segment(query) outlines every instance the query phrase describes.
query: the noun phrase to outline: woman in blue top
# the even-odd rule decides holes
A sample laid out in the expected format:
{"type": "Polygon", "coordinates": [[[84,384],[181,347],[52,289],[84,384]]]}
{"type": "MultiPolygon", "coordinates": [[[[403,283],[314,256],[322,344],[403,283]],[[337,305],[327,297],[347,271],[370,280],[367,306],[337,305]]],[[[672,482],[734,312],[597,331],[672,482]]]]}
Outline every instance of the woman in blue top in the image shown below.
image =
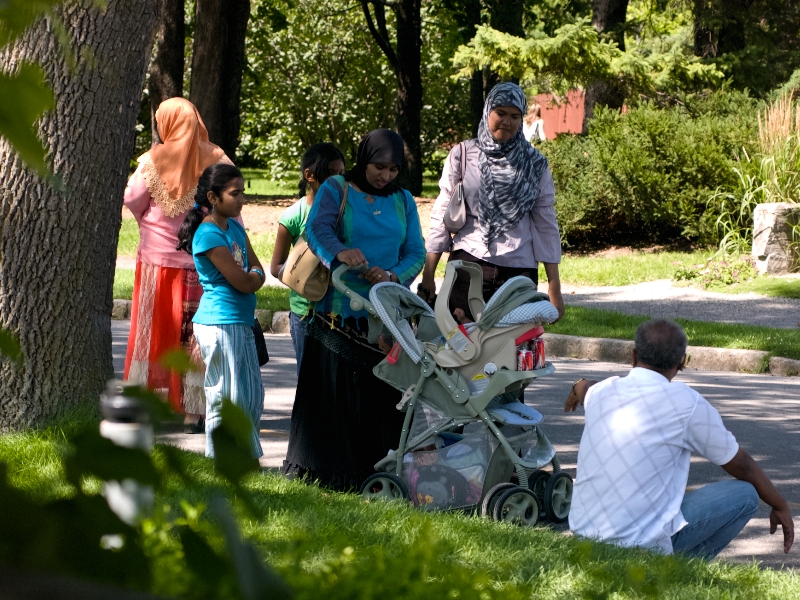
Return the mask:
{"type": "Polygon", "coordinates": [[[193,319],[195,336],[206,368],[204,384],[206,399],[206,456],[214,456],[212,433],[220,423],[220,410],[225,397],[242,409],[249,417],[252,424],[251,453],[257,458],[263,455],[258,433],[264,395],[253,332],[254,312],[256,304],[255,292],[264,284],[264,272],[242,225],[234,219],[240,215],[245,200],[243,192],[244,182],[241,172],[232,165],[220,163],[206,168],[199,180],[193,209],[189,211],[178,233],[178,249],[192,253],[204,294],[193,319]]]}
{"type": "MultiPolygon", "coordinates": [[[[349,301],[332,287],[325,297],[316,303],[314,315],[308,325],[292,417],[288,451],[282,471],[290,476],[306,476],[330,488],[342,490],[357,489],[374,470],[373,465],[398,443],[404,415],[395,409],[401,393],[373,376],[372,368],[385,357],[381,349],[367,342],[367,312],[350,310],[349,301]]],[[[404,159],[404,144],[399,135],[386,129],[379,129],[369,133],[359,145],[356,167],[342,176],[331,177],[319,188],[306,225],[308,245],[327,267],[334,269],[342,263],[363,269],[349,271],[344,278],[350,288],[366,297],[373,284],[390,281],[409,286],[423,267],[425,252],[416,205],[411,195],[394,183],[404,159]],[[343,215],[337,227],[337,220],[346,187],[348,191],[343,215]]]]}

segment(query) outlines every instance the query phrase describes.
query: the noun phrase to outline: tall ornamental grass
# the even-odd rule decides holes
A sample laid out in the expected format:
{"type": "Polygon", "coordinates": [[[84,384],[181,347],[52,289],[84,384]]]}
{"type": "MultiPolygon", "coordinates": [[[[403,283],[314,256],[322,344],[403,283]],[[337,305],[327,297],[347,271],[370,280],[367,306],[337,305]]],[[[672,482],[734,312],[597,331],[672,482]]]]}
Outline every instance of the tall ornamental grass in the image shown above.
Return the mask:
{"type": "MultiPolygon", "coordinates": [[[[758,113],[758,150],[752,157],[745,151],[733,170],[736,176],[736,186],[731,190],[718,189],[709,202],[710,206],[718,212],[716,224],[720,236],[719,255],[736,256],[750,252],[753,238],[753,215],[756,206],[763,203],[787,202],[796,203],[800,201],[800,110],[790,94],[784,94],[758,113]]],[[[800,225],[793,227],[793,239],[792,246],[796,247],[800,241],[800,225]]]]}

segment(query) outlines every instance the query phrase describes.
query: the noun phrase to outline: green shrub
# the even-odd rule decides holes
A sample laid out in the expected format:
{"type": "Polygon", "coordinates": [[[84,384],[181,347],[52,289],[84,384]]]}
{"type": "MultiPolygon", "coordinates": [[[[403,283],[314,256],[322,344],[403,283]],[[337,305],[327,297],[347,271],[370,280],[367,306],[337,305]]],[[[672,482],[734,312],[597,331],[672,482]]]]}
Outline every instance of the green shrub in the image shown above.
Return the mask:
{"type": "Polygon", "coordinates": [[[555,181],[558,201],[556,205],[563,241],[569,245],[671,243],[679,239],[703,243],[717,242],[716,215],[709,201],[717,187],[730,187],[736,183],[732,167],[742,148],[752,148],[756,135],[756,102],[745,93],[723,90],[704,96],[687,97],[672,106],[660,108],[648,100],[630,107],[626,113],[597,107],[588,136],[565,135],[543,145],[542,150],[549,160],[555,181]]]}
{"type": "Polygon", "coordinates": [[[748,258],[724,259],[710,259],[705,263],[687,266],[680,264],[673,277],[677,281],[687,281],[697,284],[705,290],[714,285],[730,285],[748,281],[758,276],[758,272],[752,259],[748,258]]]}

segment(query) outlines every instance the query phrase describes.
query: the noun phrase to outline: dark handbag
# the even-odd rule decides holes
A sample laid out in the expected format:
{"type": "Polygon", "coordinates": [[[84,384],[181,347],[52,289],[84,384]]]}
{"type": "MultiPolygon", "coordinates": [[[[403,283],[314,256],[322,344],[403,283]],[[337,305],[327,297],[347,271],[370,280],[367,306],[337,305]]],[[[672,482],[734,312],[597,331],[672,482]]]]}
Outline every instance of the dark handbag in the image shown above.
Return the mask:
{"type": "Polygon", "coordinates": [[[269,362],[269,356],[262,328],[257,318],[254,318],[253,330],[259,366],[263,366],[269,362]]]}

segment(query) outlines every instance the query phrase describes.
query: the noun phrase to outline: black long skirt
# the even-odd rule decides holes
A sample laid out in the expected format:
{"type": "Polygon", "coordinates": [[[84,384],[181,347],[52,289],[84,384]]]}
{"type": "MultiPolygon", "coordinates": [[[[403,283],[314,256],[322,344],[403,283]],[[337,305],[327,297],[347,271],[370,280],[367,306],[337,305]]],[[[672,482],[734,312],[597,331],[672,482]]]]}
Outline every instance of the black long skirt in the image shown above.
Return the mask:
{"type": "Polygon", "coordinates": [[[358,490],[365,479],[374,472],[374,464],[398,446],[404,415],[396,409],[402,393],[375,377],[371,369],[384,358],[382,353],[325,322],[320,315],[315,315],[308,325],[292,415],[288,451],[282,470],[288,477],[304,477],[310,481],[318,481],[322,486],[341,491],[358,490]]]}

